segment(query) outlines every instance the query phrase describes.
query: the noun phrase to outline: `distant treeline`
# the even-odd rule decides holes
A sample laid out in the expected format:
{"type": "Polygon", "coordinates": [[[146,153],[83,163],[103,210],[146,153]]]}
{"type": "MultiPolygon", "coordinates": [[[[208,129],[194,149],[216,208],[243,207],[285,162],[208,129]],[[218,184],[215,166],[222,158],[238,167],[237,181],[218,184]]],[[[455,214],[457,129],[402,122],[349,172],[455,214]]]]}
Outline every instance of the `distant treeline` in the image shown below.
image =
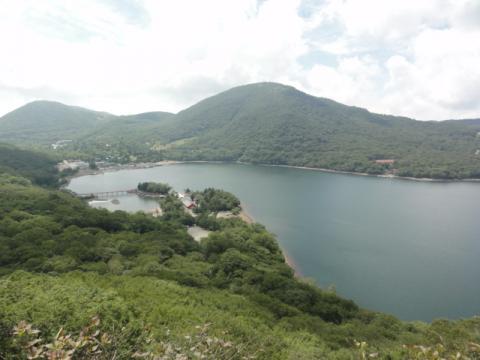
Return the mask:
{"type": "Polygon", "coordinates": [[[143,192],[156,194],[160,194],[165,195],[169,193],[171,189],[172,189],[170,185],[164,183],[148,182],[138,183],[137,188],[138,190],[143,192]]]}

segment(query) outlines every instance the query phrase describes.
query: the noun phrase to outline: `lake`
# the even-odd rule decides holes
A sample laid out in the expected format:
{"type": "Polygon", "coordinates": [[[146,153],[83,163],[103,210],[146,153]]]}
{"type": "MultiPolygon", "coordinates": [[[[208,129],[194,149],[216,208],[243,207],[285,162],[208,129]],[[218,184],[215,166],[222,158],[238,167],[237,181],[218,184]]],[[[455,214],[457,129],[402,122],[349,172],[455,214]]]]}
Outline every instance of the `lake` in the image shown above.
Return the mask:
{"type": "MultiPolygon", "coordinates": [[[[189,188],[194,190],[209,187],[221,188],[236,194],[249,214],[276,235],[281,246],[295,264],[299,273],[315,280],[320,287],[335,286],[337,293],[353,300],[362,307],[394,314],[404,320],[431,320],[435,318],[461,318],[480,314],[480,235],[480,183],[457,183],[421,182],[330,173],[304,169],[233,164],[194,163],[163,166],[153,168],[126,170],[76,178],[71,181],[69,188],[79,193],[129,189],[144,181],[167,182],[179,191],[189,188]]],[[[118,198],[121,204],[106,203],[108,208],[132,211],[156,208],[156,202],[130,195],[118,198]]]]}

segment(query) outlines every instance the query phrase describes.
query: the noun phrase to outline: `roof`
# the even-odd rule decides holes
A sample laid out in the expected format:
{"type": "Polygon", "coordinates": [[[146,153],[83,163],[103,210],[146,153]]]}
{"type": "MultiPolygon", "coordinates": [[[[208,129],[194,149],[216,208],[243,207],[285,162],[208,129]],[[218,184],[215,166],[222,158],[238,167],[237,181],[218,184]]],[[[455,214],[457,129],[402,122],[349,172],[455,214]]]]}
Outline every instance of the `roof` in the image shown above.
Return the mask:
{"type": "Polygon", "coordinates": [[[197,206],[196,205],[194,201],[190,198],[185,196],[184,198],[181,198],[181,200],[184,206],[188,208],[193,207],[197,206]]]}

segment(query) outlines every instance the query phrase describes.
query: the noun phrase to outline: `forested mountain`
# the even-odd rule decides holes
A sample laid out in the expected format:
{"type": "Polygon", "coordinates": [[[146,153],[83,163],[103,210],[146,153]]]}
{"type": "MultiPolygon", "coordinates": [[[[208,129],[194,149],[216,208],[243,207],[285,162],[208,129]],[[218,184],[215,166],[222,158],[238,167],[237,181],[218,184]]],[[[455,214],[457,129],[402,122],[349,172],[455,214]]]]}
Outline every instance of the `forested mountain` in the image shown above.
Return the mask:
{"type": "Polygon", "coordinates": [[[112,115],[106,113],[94,111],[78,107],[65,105],[57,102],[45,101],[36,101],[27,104],[7,114],[0,118],[0,140],[5,141],[22,144],[32,144],[43,143],[48,144],[60,140],[67,140],[76,138],[80,134],[84,134],[90,131],[95,127],[112,119],[112,115]]]}
{"type": "Polygon", "coordinates": [[[115,143],[122,140],[128,143],[137,143],[141,144],[149,137],[152,132],[156,132],[158,127],[164,122],[175,115],[171,113],[157,111],[159,112],[150,112],[133,115],[119,116],[112,121],[105,123],[91,131],[86,135],[81,137],[81,141],[87,141],[90,139],[94,139],[96,143],[115,143]]]}
{"type": "Polygon", "coordinates": [[[432,121],[417,121],[407,118],[376,114],[360,108],[348,106],[327,99],[311,96],[292,87],[274,83],[259,83],[237,87],[206,99],[176,114],[158,112],[121,117],[50,103],[33,103],[11,113],[0,119],[0,139],[19,142],[31,142],[69,137],[75,140],[69,147],[90,157],[105,158],[116,161],[154,161],[166,159],[185,160],[216,160],[313,167],[364,173],[448,179],[480,178],[480,124],[478,120],[432,121]],[[49,108],[55,109],[49,119],[49,108]],[[35,108],[41,109],[37,118],[35,108]],[[387,163],[376,160],[394,160],[387,163]],[[33,133],[35,126],[39,133],[33,133]],[[26,113],[30,116],[17,116],[26,113]]]}
{"type": "Polygon", "coordinates": [[[458,122],[469,125],[476,126],[480,126],[480,119],[464,119],[460,120],[449,120],[452,122],[458,122]]]}
{"type": "Polygon", "coordinates": [[[314,97],[287,86],[269,83],[259,83],[235,88],[205,100],[177,114],[174,119],[160,128],[156,136],[166,143],[179,144],[167,150],[166,156],[172,158],[198,160],[220,160],[316,167],[347,171],[364,172],[376,174],[391,170],[397,175],[421,177],[449,178],[480,177],[480,156],[475,154],[480,147],[480,139],[477,135],[480,127],[460,122],[423,122],[405,118],[375,114],[361,108],[346,106],[327,99],[314,97]],[[374,163],[380,159],[395,159],[394,166],[374,163]]]}
{"type": "MultiPolygon", "coordinates": [[[[217,219],[204,213],[215,226],[210,236],[197,243],[188,235],[185,224],[197,221],[184,211],[176,196],[170,195],[162,200],[163,216],[157,218],[141,213],[131,214],[91,208],[67,192],[35,186],[18,174],[31,167],[32,154],[22,153],[21,158],[0,172],[0,359],[42,358],[101,359],[161,358],[166,359],[338,359],[477,358],[480,354],[480,319],[452,321],[438,320],[431,324],[402,322],[392,316],[362,309],[352,302],[295,277],[288,266],[274,237],[260,224],[248,224],[239,219],[217,219]]],[[[234,199],[232,194],[209,190],[193,193],[208,202],[199,211],[211,211],[211,194],[234,199]]],[[[39,161],[39,170],[50,171],[49,161],[39,161]]]]}

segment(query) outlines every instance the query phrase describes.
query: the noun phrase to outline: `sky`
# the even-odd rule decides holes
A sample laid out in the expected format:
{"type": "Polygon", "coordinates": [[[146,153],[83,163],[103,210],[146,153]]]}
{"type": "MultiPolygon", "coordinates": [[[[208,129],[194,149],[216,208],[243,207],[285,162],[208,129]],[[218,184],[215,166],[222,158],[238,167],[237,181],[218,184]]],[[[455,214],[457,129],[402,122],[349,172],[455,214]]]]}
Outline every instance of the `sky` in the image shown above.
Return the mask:
{"type": "Polygon", "coordinates": [[[141,0],[0,0],[0,116],[35,99],[52,100],[118,114],[127,114],[158,110],[177,112],[204,98],[238,85],[264,81],[284,83],[316,96],[329,98],[350,105],[364,107],[373,112],[401,115],[423,120],[435,120],[480,117],[480,0],[177,0],[171,1],[141,0]]]}

